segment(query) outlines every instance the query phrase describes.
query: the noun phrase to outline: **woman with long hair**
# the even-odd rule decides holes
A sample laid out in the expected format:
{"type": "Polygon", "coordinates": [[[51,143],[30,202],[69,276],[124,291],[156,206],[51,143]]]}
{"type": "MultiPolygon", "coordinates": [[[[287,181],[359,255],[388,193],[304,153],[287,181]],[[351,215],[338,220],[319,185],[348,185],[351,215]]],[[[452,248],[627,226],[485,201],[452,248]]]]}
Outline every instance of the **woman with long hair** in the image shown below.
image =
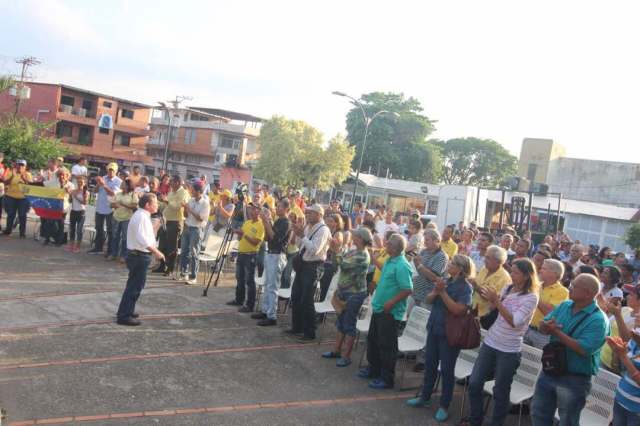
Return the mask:
{"type": "Polygon", "coordinates": [[[498,313],[496,320],[489,329],[482,344],[470,378],[468,392],[470,404],[470,416],[462,421],[461,425],[480,426],[483,422],[483,392],[484,384],[491,379],[495,379],[494,392],[494,406],[490,424],[496,426],[503,425],[509,411],[509,400],[512,381],[520,362],[523,337],[528,328],[538,303],[539,284],[535,267],[530,259],[518,259],[512,263],[511,274],[512,284],[505,286],[499,295],[493,288],[486,287],[481,289],[482,295],[498,313]]]}

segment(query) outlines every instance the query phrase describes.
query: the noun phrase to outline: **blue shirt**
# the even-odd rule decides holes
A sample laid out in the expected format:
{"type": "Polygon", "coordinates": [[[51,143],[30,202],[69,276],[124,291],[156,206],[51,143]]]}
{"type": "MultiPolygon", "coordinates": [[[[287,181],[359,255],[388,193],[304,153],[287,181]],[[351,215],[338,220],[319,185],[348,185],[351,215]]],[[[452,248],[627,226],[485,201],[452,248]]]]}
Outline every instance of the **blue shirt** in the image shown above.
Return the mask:
{"type": "MultiPolygon", "coordinates": [[[[448,310],[441,297],[438,296],[434,301],[427,325],[428,332],[440,336],[446,336],[446,319],[448,310]]],[[[450,298],[457,303],[465,305],[471,305],[473,289],[471,285],[466,279],[460,277],[455,280],[449,280],[446,287],[446,291],[450,298]]]]}
{"type": "MultiPolygon", "coordinates": [[[[109,202],[108,198],[109,196],[105,190],[104,187],[100,187],[98,191],[96,203],[96,213],[105,215],[112,213],[112,209],[109,202]]],[[[122,181],[119,177],[115,176],[112,179],[107,176],[103,177],[106,186],[111,190],[115,192],[119,190],[122,183],[122,181]]]]}
{"type": "MultiPolygon", "coordinates": [[[[626,371],[625,372],[617,386],[615,397],[615,401],[632,413],[640,413],[640,385],[635,382],[626,371]]],[[[632,338],[628,344],[628,351],[627,356],[632,362],[636,369],[640,369],[640,348],[632,338]]]]}
{"type": "MultiPolygon", "coordinates": [[[[599,369],[600,351],[605,342],[605,337],[610,334],[609,322],[606,316],[594,302],[581,310],[574,314],[572,310],[574,304],[573,300],[567,300],[559,305],[545,317],[545,321],[555,317],[556,323],[562,325],[561,331],[568,335],[573,328],[585,315],[590,315],[571,333],[570,337],[576,340],[587,355],[583,356],[567,347],[567,368],[569,373],[587,375],[596,375],[599,369]]],[[[560,341],[555,336],[551,336],[550,341],[560,341]]]]}
{"type": "MultiPolygon", "coordinates": [[[[385,263],[381,272],[381,277],[377,285],[372,301],[373,313],[382,313],[384,310],[384,304],[395,297],[400,292],[406,290],[412,290],[412,271],[410,265],[403,253],[397,256],[389,258],[385,263]]],[[[391,313],[396,320],[401,321],[406,310],[406,298],[394,304],[391,313]]]]}

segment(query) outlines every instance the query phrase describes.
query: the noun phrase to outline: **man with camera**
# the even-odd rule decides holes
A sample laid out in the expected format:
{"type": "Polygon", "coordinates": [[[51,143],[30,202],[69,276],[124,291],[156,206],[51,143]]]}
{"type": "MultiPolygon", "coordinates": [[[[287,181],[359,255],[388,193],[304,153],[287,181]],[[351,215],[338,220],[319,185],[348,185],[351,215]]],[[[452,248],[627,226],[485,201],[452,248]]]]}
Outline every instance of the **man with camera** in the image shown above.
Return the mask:
{"type": "Polygon", "coordinates": [[[278,289],[280,284],[282,272],[286,264],[286,251],[291,231],[291,226],[288,218],[289,206],[289,201],[285,198],[277,203],[276,210],[277,220],[272,224],[270,209],[262,208],[262,220],[265,230],[265,238],[268,244],[268,251],[265,256],[264,263],[265,282],[264,287],[264,295],[261,308],[262,312],[252,315],[252,318],[260,320],[256,325],[263,326],[272,326],[277,324],[277,317],[278,289]]]}

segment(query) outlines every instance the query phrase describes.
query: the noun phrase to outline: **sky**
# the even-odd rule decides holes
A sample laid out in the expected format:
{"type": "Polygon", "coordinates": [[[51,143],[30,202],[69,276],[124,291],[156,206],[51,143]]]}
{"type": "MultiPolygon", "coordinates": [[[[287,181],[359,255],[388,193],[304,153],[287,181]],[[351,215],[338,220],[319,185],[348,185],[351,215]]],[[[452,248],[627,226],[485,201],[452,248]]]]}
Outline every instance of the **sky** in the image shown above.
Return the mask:
{"type": "Polygon", "coordinates": [[[31,54],[43,62],[30,71],[35,81],[58,82],[151,104],[183,95],[194,98],[185,105],[229,109],[267,118],[275,114],[304,120],[322,131],[327,139],[345,131],[345,116],[351,105],[345,99],[330,94],[339,89],[355,97],[372,91],[399,92],[419,99],[427,116],[437,122],[434,137],[441,139],[471,136],[496,140],[517,156],[523,137],[552,138],[567,148],[567,156],[640,163],[639,133],[636,126],[640,93],[640,26],[636,25],[640,10],[638,1],[495,1],[491,0],[407,1],[244,1],[82,0],[0,0],[0,74],[18,73],[14,59],[31,54]]]}

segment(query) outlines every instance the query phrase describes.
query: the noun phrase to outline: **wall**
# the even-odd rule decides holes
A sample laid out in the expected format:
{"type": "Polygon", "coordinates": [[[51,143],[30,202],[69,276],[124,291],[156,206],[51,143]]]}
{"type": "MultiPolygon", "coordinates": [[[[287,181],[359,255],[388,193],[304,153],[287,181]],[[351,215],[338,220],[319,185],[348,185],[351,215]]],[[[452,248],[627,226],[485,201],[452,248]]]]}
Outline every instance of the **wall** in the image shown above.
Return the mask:
{"type": "MultiPolygon", "coordinates": [[[[476,206],[477,188],[468,186],[448,185],[443,185],[440,189],[438,200],[438,209],[436,221],[438,229],[442,230],[446,225],[453,224],[463,221],[467,224],[476,219],[476,206]]],[[[484,223],[484,213],[486,209],[486,191],[481,191],[478,212],[477,223],[480,224],[484,223]]]]}
{"type": "Polygon", "coordinates": [[[536,170],[533,181],[541,183],[545,183],[547,180],[549,166],[549,162],[558,158],[565,156],[566,152],[564,147],[550,139],[525,138],[522,143],[518,167],[518,176],[522,177],[529,178],[529,164],[536,164],[536,170]]]}
{"type": "Polygon", "coordinates": [[[562,192],[564,197],[572,199],[597,202],[623,206],[640,207],[640,200],[638,196],[640,189],[640,164],[578,159],[572,158],[560,158],[550,162],[549,171],[547,181],[552,192],[562,192]]]}
{"type": "MultiPolygon", "coordinates": [[[[30,99],[23,100],[20,109],[20,115],[30,118],[34,120],[38,118],[40,122],[53,122],[56,118],[60,87],[56,85],[44,84],[34,84],[28,83],[25,85],[31,87],[31,94],[30,99]],[[37,110],[49,110],[48,113],[37,114],[37,110]]],[[[0,95],[0,113],[13,113],[15,110],[15,103],[16,97],[10,96],[7,90],[0,95]]],[[[56,133],[54,127],[52,133],[56,133]]]]}

